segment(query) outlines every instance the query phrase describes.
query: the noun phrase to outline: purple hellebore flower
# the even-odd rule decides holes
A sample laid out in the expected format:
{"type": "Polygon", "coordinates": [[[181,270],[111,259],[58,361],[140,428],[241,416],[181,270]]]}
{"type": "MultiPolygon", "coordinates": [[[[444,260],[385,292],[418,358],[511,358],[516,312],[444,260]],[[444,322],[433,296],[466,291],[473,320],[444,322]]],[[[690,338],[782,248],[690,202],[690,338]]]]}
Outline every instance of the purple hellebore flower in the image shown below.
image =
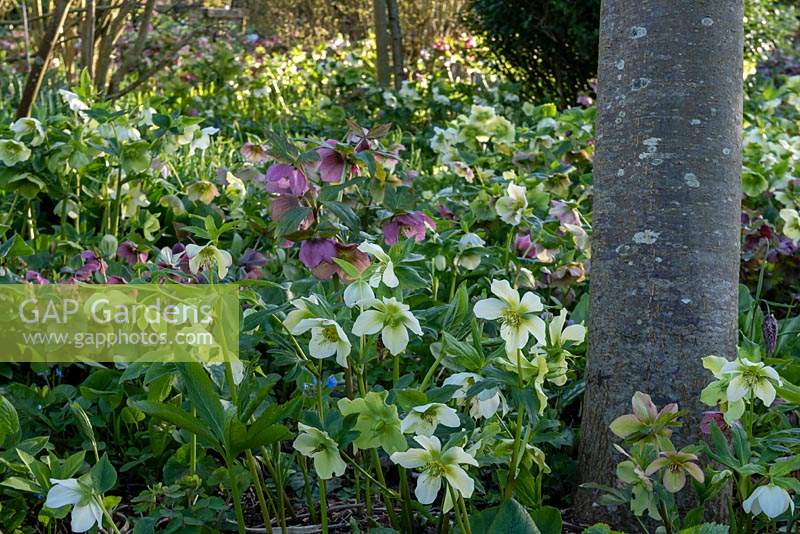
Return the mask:
{"type": "Polygon", "coordinates": [[[539,246],[531,240],[530,234],[526,233],[518,233],[514,240],[514,247],[521,253],[522,257],[533,259],[537,256],[540,250],[539,246]]]}
{"type": "Polygon", "coordinates": [[[724,432],[728,430],[728,426],[721,411],[704,411],[700,423],[700,427],[702,434],[711,435],[711,424],[714,423],[724,432]]]}
{"type": "MultiPolygon", "coordinates": [[[[329,183],[337,183],[347,179],[355,173],[355,166],[351,165],[345,176],[345,169],[347,162],[343,155],[334,149],[322,146],[316,150],[319,157],[318,165],[321,181],[329,183]]],[[[336,146],[338,141],[329,139],[325,142],[332,146],[336,146]]]]}
{"type": "Polygon", "coordinates": [[[127,282],[123,277],[116,275],[112,275],[107,278],[107,279],[106,283],[109,284],[114,285],[118,285],[127,284],[127,282]]]}
{"type": "Polygon", "coordinates": [[[387,245],[392,245],[398,242],[401,231],[403,236],[407,238],[414,237],[418,243],[424,240],[426,235],[427,230],[435,230],[436,226],[432,218],[420,211],[416,211],[393,216],[391,220],[383,225],[384,240],[387,245]]]}
{"type": "Polygon", "coordinates": [[[117,255],[126,261],[131,266],[135,265],[138,263],[145,263],[148,257],[148,253],[139,250],[138,245],[130,240],[127,240],[120,244],[117,250],[117,255]]]}
{"type": "Polygon", "coordinates": [[[42,285],[46,285],[50,283],[49,280],[42,276],[39,272],[30,270],[25,274],[25,280],[30,283],[35,284],[42,285]]]}
{"type": "Polygon", "coordinates": [[[587,107],[591,106],[592,105],[594,101],[593,100],[590,96],[581,94],[577,98],[577,103],[582,106],[587,107]]]}
{"type": "Polygon", "coordinates": [[[267,263],[267,258],[262,254],[254,249],[250,248],[251,249],[246,249],[239,259],[239,264],[245,268],[260,267],[267,263]]]}
{"type": "Polygon", "coordinates": [[[323,262],[334,263],[332,260],[337,255],[336,240],[325,238],[313,238],[301,242],[300,247],[299,257],[302,263],[309,269],[314,269],[323,262]]]}
{"type": "MultiPolygon", "coordinates": [[[[288,195],[280,195],[272,199],[270,203],[270,213],[273,221],[277,222],[281,221],[288,212],[295,208],[300,207],[300,203],[296,197],[288,195]]],[[[309,228],[314,221],[314,214],[312,212],[300,222],[297,230],[305,230],[309,228]]]]}
{"type": "Polygon", "coordinates": [[[298,197],[303,195],[308,189],[308,183],[304,174],[296,168],[287,164],[278,163],[270,166],[265,176],[265,187],[268,192],[298,197]]]}

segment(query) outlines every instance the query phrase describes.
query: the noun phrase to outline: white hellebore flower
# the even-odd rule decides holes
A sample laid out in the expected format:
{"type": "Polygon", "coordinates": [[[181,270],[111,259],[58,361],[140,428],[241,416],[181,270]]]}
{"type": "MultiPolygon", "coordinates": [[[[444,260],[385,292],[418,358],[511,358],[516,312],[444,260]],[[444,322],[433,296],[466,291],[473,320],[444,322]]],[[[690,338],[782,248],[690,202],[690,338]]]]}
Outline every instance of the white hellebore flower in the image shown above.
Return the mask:
{"type": "Polygon", "coordinates": [[[361,313],[355,322],[352,331],[356,336],[371,335],[380,332],[383,343],[394,356],[406,350],[409,338],[407,329],[418,335],[423,335],[419,322],[410,311],[409,306],[392,298],[385,298],[381,300],[375,300],[370,303],[372,308],[361,313]]]}
{"type": "Polygon", "coordinates": [[[62,89],[58,91],[62,98],[68,105],[72,111],[80,112],[89,109],[88,105],[82,101],[78,95],[72,92],[62,89]]]}
{"type": "Polygon", "coordinates": [[[71,528],[73,532],[86,532],[96,524],[102,527],[103,517],[103,509],[97,499],[92,493],[92,489],[73,478],[68,479],[49,479],[53,485],[48,492],[45,506],[51,509],[57,509],[67,505],[72,505],[71,522],[71,528]]]}
{"type": "Polygon", "coordinates": [[[746,357],[725,363],[722,367],[721,374],[730,376],[730,381],[726,390],[727,400],[733,402],[752,396],[758,397],[768,408],[776,397],[776,390],[773,384],[781,385],[782,381],[777,372],[771,367],[767,366],[762,362],[751,362],[746,357]]]}
{"type": "Polygon", "coordinates": [[[584,341],[586,333],[586,328],[580,324],[575,324],[564,327],[567,317],[567,310],[562,308],[558,316],[554,316],[550,322],[548,327],[549,335],[549,341],[543,337],[544,330],[533,332],[539,345],[559,348],[563,346],[566,342],[570,341],[576,344],[580,344],[584,341]]]}
{"type": "Polygon", "coordinates": [[[10,167],[14,166],[17,163],[27,161],[31,155],[31,151],[24,143],[9,139],[0,140],[0,161],[2,161],[5,166],[10,167]]]}
{"type": "Polygon", "coordinates": [[[219,279],[225,278],[232,263],[232,257],[227,251],[221,250],[215,246],[210,244],[203,246],[192,244],[188,244],[185,251],[189,258],[189,267],[192,274],[197,274],[202,268],[209,267],[216,263],[219,279]]]}
{"type": "Polygon", "coordinates": [[[459,239],[458,246],[460,254],[457,259],[458,265],[468,270],[474,270],[481,264],[482,248],[485,244],[484,240],[474,233],[467,233],[459,239]]]}
{"type": "Polygon", "coordinates": [[[500,298],[491,298],[480,300],[475,304],[474,311],[476,317],[489,320],[501,319],[501,336],[506,342],[506,350],[510,354],[523,347],[527,344],[530,334],[536,335],[537,339],[545,333],[545,322],[534,313],[544,310],[540,297],[532,292],[525,293],[521,300],[517,291],[511,287],[508,281],[502,280],[493,280],[491,286],[492,293],[500,298]]]}
{"type": "Polygon", "coordinates": [[[14,133],[17,140],[28,135],[32,136],[30,144],[35,147],[41,144],[44,140],[45,136],[45,132],[39,120],[29,117],[23,117],[13,123],[10,128],[14,133]]]}
{"type": "Polygon", "coordinates": [[[308,304],[319,305],[319,300],[314,294],[309,296],[292,300],[291,304],[296,308],[288,313],[286,318],[283,322],[284,327],[290,332],[304,319],[313,318],[314,316],[313,312],[308,308],[308,304]]]}
{"type": "Polygon", "coordinates": [[[519,186],[513,183],[509,183],[507,190],[507,196],[502,197],[496,201],[495,208],[498,215],[504,222],[515,226],[520,224],[524,212],[528,205],[525,186],[519,186]]]}
{"type": "Polygon", "coordinates": [[[200,132],[200,137],[192,140],[190,147],[189,153],[193,154],[196,149],[199,149],[201,152],[206,150],[210,145],[210,136],[216,134],[219,130],[218,128],[210,127],[205,127],[200,132]]]}
{"type": "Polygon", "coordinates": [[[336,362],[343,367],[348,368],[347,357],[351,351],[351,344],[345,332],[336,321],[330,319],[308,318],[300,321],[290,332],[294,335],[300,335],[311,329],[311,339],[309,345],[309,351],[311,356],[318,359],[324,359],[336,354],[336,362]]]}
{"type": "Polygon", "coordinates": [[[370,278],[369,283],[372,287],[378,287],[382,281],[388,287],[393,288],[399,286],[399,281],[394,272],[394,268],[393,263],[389,255],[385,253],[383,249],[378,245],[366,241],[358,246],[358,250],[374,257],[379,263],[377,268],[370,278]]]}
{"type": "Polygon", "coordinates": [[[315,470],[320,478],[324,480],[343,475],[346,469],[346,464],[341,457],[337,442],[332,439],[327,432],[298,422],[299,433],[293,444],[293,448],[305,456],[313,459],[315,470]]]}
{"type": "Polygon", "coordinates": [[[432,436],[439,424],[452,428],[460,428],[460,420],[456,411],[442,403],[430,403],[423,405],[414,407],[405,418],[401,421],[401,431],[404,433],[414,433],[425,436],[432,436]]]}
{"type": "Polygon", "coordinates": [[[410,449],[404,452],[395,452],[389,457],[393,462],[409,469],[418,468],[423,469],[419,476],[415,490],[415,495],[418,501],[423,504],[431,504],[436,498],[442,485],[443,477],[451,487],[465,498],[470,498],[474,490],[474,482],[460,464],[478,466],[477,461],[460,447],[452,447],[442,452],[441,443],[437,437],[415,436],[415,440],[422,448],[410,449]]]}
{"type": "MultiPolygon", "coordinates": [[[[470,407],[469,412],[471,417],[477,419],[481,417],[490,418],[502,407],[505,414],[506,408],[506,404],[501,392],[496,387],[482,390],[481,392],[469,399],[469,403],[470,407]]],[[[460,406],[467,401],[466,396],[470,388],[483,380],[481,376],[475,373],[465,372],[461,372],[452,375],[446,378],[443,383],[444,386],[453,385],[457,385],[461,387],[454,392],[452,397],[460,406]]]]}
{"type": "Polygon", "coordinates": [[[791,509],[792,515],[794,512],[794,503],[788,492],[784,489],[773,484],[757,487],[753,492],[743,503],[743,507],[746,512],[756,516],[762,513],[770,519],[775,519],[784,513],[787,509],[791,509]]]}

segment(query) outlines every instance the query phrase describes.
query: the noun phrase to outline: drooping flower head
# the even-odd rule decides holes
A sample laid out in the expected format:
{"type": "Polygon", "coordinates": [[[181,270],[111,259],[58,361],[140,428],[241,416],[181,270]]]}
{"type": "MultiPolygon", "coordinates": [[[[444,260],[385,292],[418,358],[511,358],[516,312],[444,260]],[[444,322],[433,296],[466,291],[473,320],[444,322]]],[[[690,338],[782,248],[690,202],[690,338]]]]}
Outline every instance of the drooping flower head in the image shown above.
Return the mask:
{"type": "Polygon", "coordinates": [[[772,483],[766,485],[757,487],[747,499],[742,504],[743,508],[746,512],[756,516],[762,513],[770,520],[774,519],[780,516],[788,510],[794,515],[794,503],[792,498],[785,489],[772,483]]]}
{"type": "Polygon", "coordinates": [[[54,510],[69,505],[73,506],[71,516],[71,528],[73,532],[86,532],[96,524],[102,527],[103,523],[103,509],[98,501],[98,497],[93,494],[92,488],[78,479],[72,478],[68,479],[50,479],[52,485],[48,492],[45,503],[46,507],[54,510]]]}
{"type": "Polygon", "coordinates": [[[148,257],[148,253],[140,250],[138,245],[132,241],[126,240],[119,245],[117,249],[117,256],[126,261],[131,266],[141,263],[145,263],[148,257]]]}
{"type": "Polygon", "coordinates": [[[513,183],[509,183],[506,195],[497,200],[495,207],[498,216],[505,222],[514,226],[519,225],[521,221],[528,204],[526,193],[527,193],[525,186],[519,186],[513,183]]]}
{"type": "Polygon", "coordinates": [[[329,183],[337,183],[345,181],[355,174],[357,168],[355,165],[349,164],[343,154],[336,150],[338,143],[336,140],[328,139],[325,146],[322,146],[316,150],[319,157],[318,167],[321,181],[329,183]]]}
{"type": "Polygon", "coordinates": [[[299,170],[291,165],[280,163],[276,163],[269,167],[264,179],[264,184],[267,192],[298,197],[303,195],[308,189],[308,182],[305,175],[299,170]]]}
{"type": "Polygon", "coordinates": [[[298,422],[299,434],[293,443],[293,448],[305,456],[313,459],[314,467],[319,477],[324,480],[343,475],[346,469],[346,464],[341,457],[337,443],[330,436],[327,432],[298,422]]]}
{"type": "Polygon", "coordinates": [[[220,280],[225,278],[232,263],[232,257],[227,251],[222,250],[211,244],[207,244],[202,246],[191,244],[186,246],[186,254],[189,258],[189,264],[190,272],[196,275],[201,269],[209,269],[216,265],[218,274],[220,280]]]}
{"type": "Polygon", "coordinates": [[[415,211],[393,216],[388,222],[383,225],[384,242],[388,245],[392,245],[398,242],[400,234],[407,238],[413,238],[418,242],[424,241],[427,230],[433,231],[436,227],[435,222],[427,215],[420,211],[415,211]]]}

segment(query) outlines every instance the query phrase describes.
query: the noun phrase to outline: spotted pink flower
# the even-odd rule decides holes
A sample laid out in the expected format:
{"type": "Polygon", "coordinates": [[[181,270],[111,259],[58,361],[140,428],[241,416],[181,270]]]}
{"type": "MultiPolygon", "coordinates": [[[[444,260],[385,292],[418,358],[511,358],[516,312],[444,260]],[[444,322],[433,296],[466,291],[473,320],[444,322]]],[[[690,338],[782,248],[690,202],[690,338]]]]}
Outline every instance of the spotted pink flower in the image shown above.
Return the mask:
{"type": "Polygon", "coordinates": [[[247,142],[241,147],[240,152],[243,157],[248,161],[252,163],[263,163],[269,158],[268,148],[264,145],[247,142]]]}
{"type": "Polygon", "coordinates": [[[432,218],[420,211],[415,211],[394,216],[388,222],[383,225],[384,240],[387,245],[392,245],[398,242],[400,234],[407,238],[413,238],[418,242],[424,241],[427,230],[435,230],[436,226],[432,218]]]}

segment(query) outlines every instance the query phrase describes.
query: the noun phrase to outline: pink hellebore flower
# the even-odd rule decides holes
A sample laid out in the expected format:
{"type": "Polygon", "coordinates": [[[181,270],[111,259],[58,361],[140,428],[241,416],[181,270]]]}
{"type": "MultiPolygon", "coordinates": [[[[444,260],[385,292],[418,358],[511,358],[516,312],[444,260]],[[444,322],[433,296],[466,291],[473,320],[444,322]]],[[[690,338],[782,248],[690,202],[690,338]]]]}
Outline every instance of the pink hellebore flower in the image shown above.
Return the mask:
{"type": "MultiPolygon", "coordinates": [[[[296,197],[285,195],[281,195],[272,199],[270,203],[270,212],[272,220],[276,222],[280,221],[293,209],[300,207],[300,203],[296,197]]],[[[309,213],[300,223],[297,230],[302,231],[308,229],[314,221],[314,213],[309,213]]]]}
{"type": "Polygon", "coordinates": [[[138,263],[145,263],[148,257],[148,253],[139,250],[138,245],[130,240],[127,240],[120,244],[117,250],[117,255],[121,258],[125,260],[128,264],[132,266],[138,263]]]}
{"type": "Polygon", "coordinates": [[[240,152],[243,157],[248,161],[254,163],[262,163],[266,161],[269,155],[267,147],[264,145],[247,142],[241,147],[240,152]]]}
{"type": "Polygon", "coordinates": [[[427,230],[435,230],[436,226],[432,218],[420,211],[415,211],[394,216],[391,220],[383,225],[384,240],[387,245],[392,245],[398,242],[401,231],[406,238],[414,237],[417,242],[424,241],[427,230]]]}
{"type": "Polygon", "coordinates": [[[540,251],[540,247],[532,241],[529,233],[518,233],[514,240],[514,247],[520,252],[521,256],[530,259],[535,259],[540,251]]]}
{"type": "MultiPolygon", "coordinates": [[[[319,157],[318,167],[321,180],[328,183],[337,183],[347,179],[354,175],[357,170],[356,166],[348,164],[344,156],[333,148],[324,146],[317,149],[317,153],[319,157]],[[349,167],[346,172],[346,167],[349,167]]],[[[326,143],[331,146],[335,146],[338,144],[336,140],[327,139],[326,143]]]]}
{"type": "Polygon", "coordinates": [[[327,238],[313,238],[301,242],[300,247],[299,257],[301,261],[307,268],[312,269],[316,268],[323,262],[335,264],[332,260],[336,255],[337,250],[336,247],[337,241],[327,238]]]}
{"type": "Polygon", "coordinates": [[[303,195],[308,189],[308,183],[304,174],[296,168],[287,164],[278,163],[270,166],[265,176],[265,187],[268,192],[299,197],[303,195]]]}
{"type": "Polygon", "coordinates": [[[39,272],[30,270],[25,274],[25,280],[30,283],[41,285],[45,285],[50,283],[49,280],[42,276],[39,272]]]}
{"type": "Polygon", "coordinates": [[[579,214],[576,210],[572,208],[565,202],[557,200],[552,200],[549,215],[556,218],[563,225],[568,225],[580,226],[579,214]]]}

